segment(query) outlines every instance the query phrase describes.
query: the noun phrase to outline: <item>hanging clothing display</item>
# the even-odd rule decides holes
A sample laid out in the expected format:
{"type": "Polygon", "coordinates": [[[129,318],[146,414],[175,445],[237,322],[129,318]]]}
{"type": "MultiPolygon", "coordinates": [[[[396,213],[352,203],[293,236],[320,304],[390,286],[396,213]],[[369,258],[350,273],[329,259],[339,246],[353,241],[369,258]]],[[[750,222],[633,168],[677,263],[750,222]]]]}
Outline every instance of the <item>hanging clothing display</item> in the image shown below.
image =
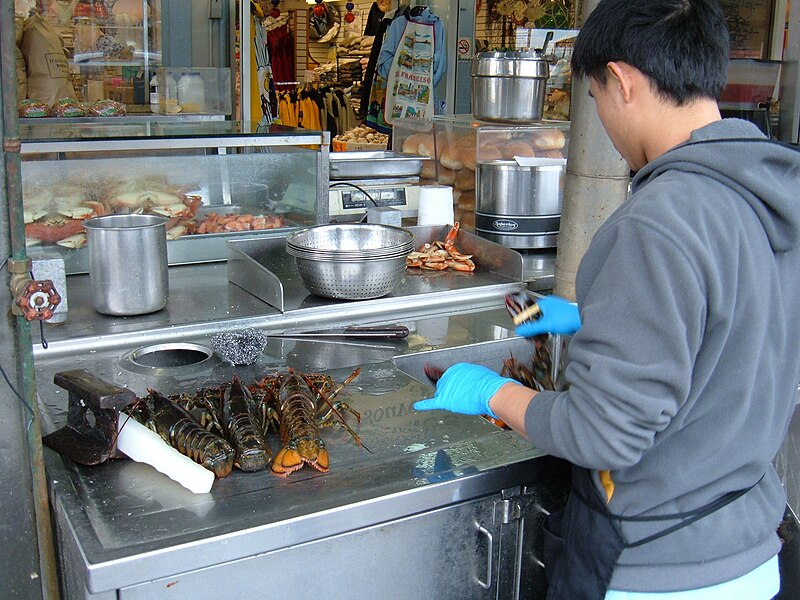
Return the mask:
{"type": "Polygon", "coordinates": [[[263,21],[256,15],[251,15],[251,23],[254,29],[253,46],[253,52],[256,71],[255,89],[261,111],[261,116],[259,120],[265,123],[271,123],[274,115],[273,108],[275,104],[274,85],[270,63],[270,56],[267,44],[267,33],[263,21]]]}
{"type": "Polygon", "coordinates": [[[278,101],[278,118],[281,124],[290,127],[297,127],[299,119],[299,107],[296,96],[297,92],[288,92],[284,91],[277,93],[278,101]]]}
{"type": "Polygon", "coordinates": [[[381,22],[384,18],[384,13],[379,6],[377,2],[373,2],[373,3],[368,14],[364,31],[364,35],[371,36],[377,35],[380,28],[381,22]]]}
{"type": "Polygon", "coordinates": [[[311,130],[331,132],[331,138],[356,126],[358,122],[348,97],[342,89],[327,86],[317,87],[305,86],[301,89],[278,92],[278,113],[281,123],[287,126],[300,127],[311,130]]]}
{"type": "MultiPolygon", "coordinates": [[[[446,59],[444,33],[444,26],[441,20],[428,7],[405,7],[402,13],[405,21],[398,16],[394,18],[389,27],[378,58],[377,68],[380,75],[387,78],[395,56],[400,52],[406,51],[412,60],[417,58],[423,63],[432,58],[433,76],[432,84],[435,88],[446,70],[446,59]],[[410,36],[405,35],[408,23],[430,26],[430,32],[422,28],[413,28],[415,35],[410,36]]],[[[408,62],[409,58],[404,58],[404,63],[409,67],[414,66],[408,62]]]]}
{"type": "Polygon", "coordinates": [[[294,41],[293,35],[286,21],[284,23],[267,30],[267,42],[272,69],[272,73],[276,88],[283,89],[296,79],[295,72],[294,41]]]}
{"type": "Polygon", "coordinates": [[[366,123],[382,133],[390,133],[392,120],[398,118],[431,119],[434,112],[434,88],[444,74],[446,67],[444,39],[444,27],[440,19],[426,7],[406,7],[400,15],[393,19],[387,30],[377,61],[376,76],[372,85],[366,123]]]}
{"type": "Polygon", "coordinates": [[[382,43],[386,32],[393,19],[390,18],[384,18],[381,22],[379,27],[375,35],[363,79],[365,83],[361,91],[358,113],[363,119],[367,115],[370,103],[372,88],[376,77],[377,63],[382,47],[382,43]]]}

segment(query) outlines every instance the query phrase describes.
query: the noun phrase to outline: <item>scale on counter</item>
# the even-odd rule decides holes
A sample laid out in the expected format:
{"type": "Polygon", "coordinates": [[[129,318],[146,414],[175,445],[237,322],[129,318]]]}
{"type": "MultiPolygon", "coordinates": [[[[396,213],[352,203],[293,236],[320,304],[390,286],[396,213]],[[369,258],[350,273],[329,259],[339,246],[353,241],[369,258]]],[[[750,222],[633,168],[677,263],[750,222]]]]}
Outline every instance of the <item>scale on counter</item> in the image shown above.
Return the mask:
{"type": "Polygon", "coordinates": [[[390,207],[400,210],[403,218],[416,218],[419,204],[419,179],[415,177],[405,178],[375,179],[348,181],[331,181],[329,191],[329,210],[331,219],[338,217],[351,217],[355,219],[362,217],[369,207],[374,206],[390,207]]]}
{"type": "Polygon", "coordinates": [[[329,212],[331,219],[345,220],[349,219],[356,220],[360,219],[370,206],[389,207],[400,210],[403,218],[416,218],[419,204],[419,178],[425,157],[388,151],[378,152],[335,152],[330,155],[329,212]]]}

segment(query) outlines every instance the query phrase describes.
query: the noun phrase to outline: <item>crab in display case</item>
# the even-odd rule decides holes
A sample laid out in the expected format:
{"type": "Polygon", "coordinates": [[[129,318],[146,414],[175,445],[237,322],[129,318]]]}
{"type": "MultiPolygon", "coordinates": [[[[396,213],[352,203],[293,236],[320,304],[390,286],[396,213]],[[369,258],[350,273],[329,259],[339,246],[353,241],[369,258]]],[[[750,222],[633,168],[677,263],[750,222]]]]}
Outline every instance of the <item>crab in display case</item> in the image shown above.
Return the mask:
{"type": "Polygon", "coordinates": [[[57,189],[50,186],[34,186],[23,190],[24,205],[23,212],[27,245],[48,244],[56,244],[69,248],[84,246],[86,238],[82,222],[89,218],[106,214],[106,207],[83,188],[69,184],[57,189]]]}
{"type": "Polygon", "coordinates": [[[87,244],[83,223],[86,219],[109,214],[157,214],[168,218],[167,230],[172,240],[193,228],[186,226],[195,217],[202,202],[202,196],[190,192],[190,187],[170,185],[165,179],[156,177],[120,183],[111,178],[86,176],[73,178],[60,184],[39,182],[23,186],[23,208],[27,246],[54,244],[67,248],[79,248],[87,244]]]}
{"type": "Polygon", "coordinates": [[[87,244],[83,223],[87,219],[108,214],[156,214],[168,218],[166,226],[168,240],[176,240],[186,235],[232,233],[280,228],[286,225],[283,215],[257,212],[224,212],[233,208],[229,205],[213,206],[204,203],[204,196],[199,185],[173,183],[166,178],[156,175],[136,178],[122,183],[111,177],[85,175],[71,178],[63,182],[49,182],[23,183],[23,200],[26,240],[28,246],[53,244],[67,248],[79,248],[87,244]]]}

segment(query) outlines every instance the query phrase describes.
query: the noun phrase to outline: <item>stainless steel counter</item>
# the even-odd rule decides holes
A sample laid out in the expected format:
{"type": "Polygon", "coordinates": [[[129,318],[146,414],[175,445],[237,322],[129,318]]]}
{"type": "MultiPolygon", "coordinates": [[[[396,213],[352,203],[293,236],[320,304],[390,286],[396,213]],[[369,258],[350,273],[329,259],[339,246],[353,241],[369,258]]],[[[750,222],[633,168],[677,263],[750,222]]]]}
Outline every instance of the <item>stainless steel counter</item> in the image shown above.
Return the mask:
{"type": "MultiPolygon", "coordinates": [[[[268,472],[234,474],[214,483],[211,493],[196,496],[147,466],[123,459],[94,467],[77,466],[46,448],[46,462],[68,597],[103,598],[216,597],[273,591],[292,598],[323,585],[292,572],[299,580],[266,582],[250,576],[287,567],[276,556],[292,556],[307,546],[325,548],[330,539],[358,539],[363,552],[397,555],[419,571],[416,585],[398,579],[400,597],[423,597],[436,584],[452,589],[440,597],[464,597],[464,584],[479,597],[494,597],[504,584],[500,564],[513,571],[516,559],[499,560],[522,542],[504,542],[496,504],[562,472],[560,463],[536,450],[513,433],[499,429],[483,419],[440,412],[416,413],[412,402],[429,396],[434,388],[408,374],[417,372],[424,359],[446,365],[460,359],[481,362],[499,369],[503,357],[524,355],[526,341],[515,337],[502,300],[506,293],[523,289],[526,284],[479,272],[466,285],[462,273],[417,275],[410,292],[365,302],[332,302],[309,296],[284,314],[228,281],[226,263],[170,267],[170,296],[167,308],[151,315],[126,318],[105,317],[91,310],[87,275],[68,276],[69,313],[65,325],[45,327],[48,350],[36,342],[36,374],[45,434],[64,425],[68,393],[52,384],[57,371],[81,367],[144,396],[149,386],[166,393],[185,392],[229,381],[235,372],[247,382],[278,370],[324,371],[341,381],[358,365],[362,371],[341,397],[363,416],[357,431],[370,451],[358,447],[342,428],[326,429],[323,435],[331,455],[331,471],[325,475],[307,467],[283,479],[268,472]],[[234,368],[214,355],[194,365],[177,368],[149,367],[130,362],[130,353],[141,346],[166,342],[192,342],[210,347],[211,334],[251,326],[275,333],[358,323],[403,323],[412,331],[406,340],[391,342],[314,341],[272,337],[256,365],[234,368]],[[488,536],[488,547],[468,531],[463,568],[452,570],[422,551],[414,559],[404,543],[438,549],[452,544],[453,527],[463,529],[464,515],[440,528],[431,525],[457,507],[488,536]],[[477,558],[477,547],[489,552],[488,572],[477,558]]],[[[340,540],[335,552],[305,559],[299,570],[327,582],[320,590],[327,598],[367,597],[361,587],[326,581],[347,574],[326,572],[357,550],[340,540]]],[[[377,572],[391,581],[391,563],[378,567],[358,564],[346,567],[365,581],[377,572]]],[[[517,518],[517,534],[521,535],[524,519],[517,518]]]]}
{"type": "Polygon", "coordinates": [[[523,262],[523,281],[528,282],[528,290],[539,292],[545,292],[553,289],[555,280],[554,273],[555,273],[556,249],[525,250],[520,251],[523,262]]]}

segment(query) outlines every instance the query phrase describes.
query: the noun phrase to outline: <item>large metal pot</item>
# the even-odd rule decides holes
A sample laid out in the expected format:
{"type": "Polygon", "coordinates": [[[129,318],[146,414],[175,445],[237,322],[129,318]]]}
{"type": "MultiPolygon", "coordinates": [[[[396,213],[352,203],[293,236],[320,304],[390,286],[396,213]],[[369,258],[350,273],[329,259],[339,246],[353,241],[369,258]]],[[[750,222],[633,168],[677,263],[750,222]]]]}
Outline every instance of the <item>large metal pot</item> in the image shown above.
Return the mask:
{"type": "Polygon", "coordinates": [[[89,258],[89,280],[93,307],[100,313],[117,316],[130,316],[150,313],[163,309],[168,301],[168,269],[166,227],[167,219],[159,215],[143,214],[118,214],[96,217],[83,222],[87,235],[89,258]]]}
{"type": "Polygon", "coordinates": [[[477,163],[476,192],[476,211],[475,232],[480,236],[511,248],[539,248],[554,247],[557,243],[563,194],[565,160],[542,159],[539,166],[522,166],[513,160],[500,160],[477,163]]]}
{"type": "Polygon", "coordinates": [[[549,65],[540,51],[494,51],[477,53],[471,63],[472,89],[472,110],[474,118],[484,121],[507,123],[531,123],[542,119],[547,80],[549,76],[549,65]]]}

